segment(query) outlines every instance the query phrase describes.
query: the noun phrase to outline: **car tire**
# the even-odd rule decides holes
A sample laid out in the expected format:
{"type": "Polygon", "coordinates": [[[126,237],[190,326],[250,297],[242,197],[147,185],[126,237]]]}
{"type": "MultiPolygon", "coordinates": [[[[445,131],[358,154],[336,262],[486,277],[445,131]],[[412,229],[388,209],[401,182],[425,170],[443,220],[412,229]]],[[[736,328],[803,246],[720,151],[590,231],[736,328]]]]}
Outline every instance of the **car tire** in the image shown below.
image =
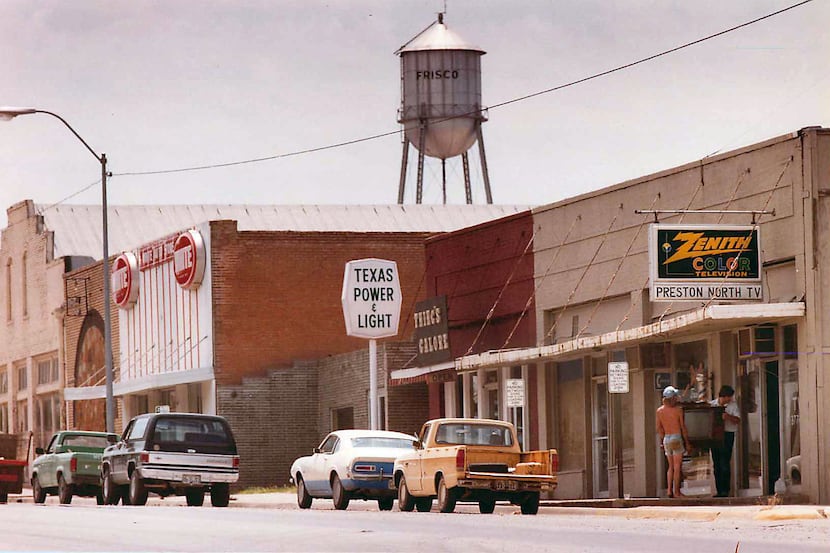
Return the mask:
{"type": "Polygon", "coordinates": [[[491,499],[485,500],[480,500],[478,506],[479,504],[479,512],[482,514],[492,514],[495,509],[496,501],[491,499]]]}
{"type": "Polygon", "coordinates": [[[104,473],[102,481],[102,497],[104,505],[117,505],[120,498],[119,489],[114,483],[108,468],[104,473]]]}
{"type": "Polygon", "coordinates": [[[394,501],[393,497],[378,498],[378,506],[380,511],[390,511],[393,509],[394,501]]]}
{"type": "Polygon", "coordinates": [[[198,507],[204,504],[204,488],[189,488],[185,490],[186,502],[187,506],[194,507],[198,507]]]}
{"type": "Polygon", "coordinates": [[[41,487],[37,474],[32,479],[32,489],[34,502],[40,504],[44,503],[48,492],[41,487]]]}
{"type": "Polygon", "coordinates": [[[66,505],[71,504],[74,491],[73,486],[67,483],[62,473],[58,477],[58,492],[59,500],[60,504],[66,505]]]}
{"type": "Polygon", "coordinates": [[[398,506],[400,511],[405,512],[412,512],[415,506],[414,498],[410,493],[406,484],[405,476],[401,476],[398,485],[398,506]]]}
{"type": "Polygon", "coordinates": [[[455,509],[457,501],[457,491],[447,486],[445,480],[442,475],[439,480],[437,488],[437,499],[440,512],[445,513],[452,513],[455,509]]]}
{"type": "Polygon", "coordinates": [[[211,499],[211,505],[214,507],[228,507],[230,499],[230,488],[228,483],[214,483],[211,487],[210,495],[211,499]]]}
{"type": "Polygon", "coordinates": [[[342,483],[337,474],[333,474],[331,483],[332,493],[332,497],[335,509],[340,510],[347,510],[350,500],[350,495],[348,491],[343,488],[342,483]]]}
{"type": "Polygon", "coordinates": [[[522,514],[529,515],[535,515],[538,513],[540,498],[539,492],[529,492],[522,501],[520,506],[522,514]]]}
{"type": "Polygon", "coordinates": [[[300,509],[308,509],[311,507],[313,500],[306,487],[302,476],[298,475],[297,478],[297,502],[300,509]]]}
{"type": "Polygon", "coordinates": [[[103,495],[102,491],[99,490],[97,494],[95,496],[97,505],[103,505],[105,504],[103,495]]]}
{"type": "Polygon", "coordinates": [[[130,475],[129,494],[129,503],[138,506],[142,506],[146,504],[148,499],[148,491],[144,483],[137,470],[134,469],[130,475]]]}

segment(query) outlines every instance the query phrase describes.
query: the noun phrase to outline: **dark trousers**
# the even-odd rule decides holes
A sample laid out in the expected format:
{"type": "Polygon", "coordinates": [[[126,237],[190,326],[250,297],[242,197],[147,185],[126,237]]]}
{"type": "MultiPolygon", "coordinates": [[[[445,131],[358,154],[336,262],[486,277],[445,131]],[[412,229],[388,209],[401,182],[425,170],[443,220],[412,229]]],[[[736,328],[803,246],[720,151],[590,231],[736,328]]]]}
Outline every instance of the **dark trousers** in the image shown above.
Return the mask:
{"type": "Polygon", "coordinates": [[[722,496],[729,496],[731,477],[730,464],[734,444],[735,432],[725,432],[723,447],[718,447],[712,448],[712,454],[717,495],[722,496]]]}

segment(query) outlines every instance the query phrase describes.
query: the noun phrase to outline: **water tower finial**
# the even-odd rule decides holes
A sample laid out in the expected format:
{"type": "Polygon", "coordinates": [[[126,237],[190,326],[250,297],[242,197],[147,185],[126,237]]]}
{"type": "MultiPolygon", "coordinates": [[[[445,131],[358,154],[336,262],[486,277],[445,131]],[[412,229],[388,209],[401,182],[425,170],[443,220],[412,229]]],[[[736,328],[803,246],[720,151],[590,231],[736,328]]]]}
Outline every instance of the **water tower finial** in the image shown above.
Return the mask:
{"type": "Polygon", "coordinates": [[[438,15],[438,22],[439,24],[443,24],[443,20],[445,12],[439,12],[438,15]]]}

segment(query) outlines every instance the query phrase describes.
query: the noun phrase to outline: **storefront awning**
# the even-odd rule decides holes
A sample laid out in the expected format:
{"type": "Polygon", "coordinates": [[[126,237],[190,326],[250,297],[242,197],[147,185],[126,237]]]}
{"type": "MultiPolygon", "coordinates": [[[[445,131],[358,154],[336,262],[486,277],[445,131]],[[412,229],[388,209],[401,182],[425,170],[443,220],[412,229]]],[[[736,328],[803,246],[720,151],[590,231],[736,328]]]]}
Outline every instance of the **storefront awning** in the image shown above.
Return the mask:
{"type": "Polygon", "coordinates": [[[442,382],[455,380],[455,362],[451,361],[425,367],[419,367],[405,368],[391,371],[390,376],[390,386],[395,386],[418,383],[438,382],[442,382]]]}
{"type": "MultiPolygon", "coordinates": [[[[214,372],[212,367],[204,367],[196,369],[168,372],[125,381],[115,382],[113,386],[113,396],[121,396],[148,390],[166,388],[181,384],[186,384],[214,380],[214,372]]],[[[98,386],[68,387],[64,388],[64,401],[76,401],[106,398],[106,389],[104,385],[98,386]]]]}
{"type": "Polygon", "coordinates": [[[551,345],[528,348],[492,351],[461,357],[455,360],[456,371],[462,372],[491,368],[555,361],[586,352],[610,348],[617,348],[692,334],[711,332],[744,326],[797,318],[805,316],[805,304],[801,302],[764,303],[741,305],[713,305],[632,329],[615,331],[596,336],[583,337],[551,345]]]}

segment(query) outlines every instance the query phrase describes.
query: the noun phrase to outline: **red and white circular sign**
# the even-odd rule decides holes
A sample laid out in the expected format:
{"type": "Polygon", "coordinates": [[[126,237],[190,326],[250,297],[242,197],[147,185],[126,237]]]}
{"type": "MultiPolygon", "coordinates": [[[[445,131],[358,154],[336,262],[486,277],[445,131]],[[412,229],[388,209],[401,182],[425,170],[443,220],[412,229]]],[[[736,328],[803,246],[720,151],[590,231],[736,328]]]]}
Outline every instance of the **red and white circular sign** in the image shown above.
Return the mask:
{"type": "Polygon", "coordinates": [[[131,252],[124,252],[115,259],[111,273],[111,292],[112,298],[118,307],[123,309],[127,309],[137,300],[139,289],[138,277],[139,273],[138,261],[135,255],[131,252]]]}
{"type": "Polygon", "coordinates": [[[174,247],[174,273],[177,283],[184,289],[197,288],[201,283],[204,275],[206,256],[204,242],[200,233],[195,230],[187,230],[176,239],[174,247]]]}

